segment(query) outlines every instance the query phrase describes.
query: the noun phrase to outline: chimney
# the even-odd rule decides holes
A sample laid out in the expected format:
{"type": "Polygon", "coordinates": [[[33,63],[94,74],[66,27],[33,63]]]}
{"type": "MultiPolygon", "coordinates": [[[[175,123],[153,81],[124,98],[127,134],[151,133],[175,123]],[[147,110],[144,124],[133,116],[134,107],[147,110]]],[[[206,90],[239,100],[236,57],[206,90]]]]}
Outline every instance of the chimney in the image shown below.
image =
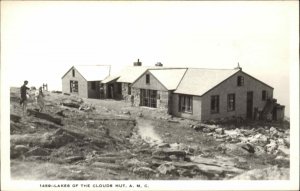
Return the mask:
{"type": "Polygon", "coordinates": [[[143,63],[139,61],[139,58],[136,63],[135,61],[133,64],[135,66],[141,66],[142,64],[143,63]]]}
{"type": "Polygon", "coordinates": [[[158,62],[154,65],[157,66],[162,67],[164,65],[160,62],[158,62]]]}
{"type": "Polygon", "coordinates": [[[238,61],[238,66],[233,69],[237,69],[242,70],[242,66],[241,68],[238,61]]]}

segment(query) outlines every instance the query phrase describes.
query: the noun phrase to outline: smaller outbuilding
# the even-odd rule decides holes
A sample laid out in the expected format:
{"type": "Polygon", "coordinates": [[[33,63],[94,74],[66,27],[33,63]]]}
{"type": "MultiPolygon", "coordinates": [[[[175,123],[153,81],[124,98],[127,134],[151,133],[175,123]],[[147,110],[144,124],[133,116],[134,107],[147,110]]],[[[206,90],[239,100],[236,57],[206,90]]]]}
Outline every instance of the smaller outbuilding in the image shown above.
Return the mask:
{"type": "Polygon", "coordinates": [[[72,66],[62,77],[62,92],[66,94],[77,95],[84,98],[100,98],[100,83],[110,75],[110,65],[80,65],[78,66],[72,66]]]}

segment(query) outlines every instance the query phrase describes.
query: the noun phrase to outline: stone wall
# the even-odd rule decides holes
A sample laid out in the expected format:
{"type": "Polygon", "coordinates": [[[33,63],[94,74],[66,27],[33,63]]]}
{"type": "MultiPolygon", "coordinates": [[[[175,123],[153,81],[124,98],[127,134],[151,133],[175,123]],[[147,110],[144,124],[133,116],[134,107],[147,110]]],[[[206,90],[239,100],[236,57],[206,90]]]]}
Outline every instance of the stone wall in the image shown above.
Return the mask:
{"type": "Polygon", "coordinates": [[[166,109],[168,112],[169,98],[169,92],[167,91],[157,91],[158,96],[157,103],[157,108],[162,109],[166,109]]]}
{"type": "MultiPolygon", "coordinates": [[[[132,88],[131,91],[131,93],[134,97],[134,106],[140,106],[140,89],[136,88],[132,88]]],[[[129,99],[128,101],[130,101],[130,95],[129,97],[128,95],[129,99]]]]}
{"type": "Polygon", "coordinates": [[[130,101],[130,95],[128,93],[128,85],[129,87],[130,83],[122,83],[122,99],[124,99],[126,101],[130,101]]]}
{"type": "MultiPolygon", "coordinates": [[[[157,107],[160,111],[164,111],[167,115],[169,112],[169,107],[170,101],[169,102],[170,95],[171,94],[167,91],[157,91],[157,97],[158,95],[157,103],[157,107]]],[[[140,106],[140,89],[138,88],[132,88],[131,91],[131,93],[134,97],[134,106],[140,106]]],[[[129,98],[129,102],[130,100],[130,96],[128,96],[129,98]]]]}

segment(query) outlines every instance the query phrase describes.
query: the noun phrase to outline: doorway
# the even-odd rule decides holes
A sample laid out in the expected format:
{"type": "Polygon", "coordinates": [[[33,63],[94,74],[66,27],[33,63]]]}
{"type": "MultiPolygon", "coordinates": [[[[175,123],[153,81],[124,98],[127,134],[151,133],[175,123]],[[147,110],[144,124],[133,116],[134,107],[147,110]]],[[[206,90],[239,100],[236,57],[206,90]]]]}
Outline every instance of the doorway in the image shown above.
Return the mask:
{"type": "Polygon", "coordinates": [[[246,114],[248,119],[252,119],[253,117],[253,93],[254,92],[250,91],[248,92],[247,93],[247,114],[246,114]]]}

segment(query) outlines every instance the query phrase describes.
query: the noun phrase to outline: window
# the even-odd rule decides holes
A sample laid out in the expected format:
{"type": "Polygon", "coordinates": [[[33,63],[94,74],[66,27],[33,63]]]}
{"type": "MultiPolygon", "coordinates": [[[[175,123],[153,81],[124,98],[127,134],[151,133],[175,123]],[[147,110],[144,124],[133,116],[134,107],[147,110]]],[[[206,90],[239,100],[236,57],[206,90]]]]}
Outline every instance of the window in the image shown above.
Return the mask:
{"type": "Polygon", "coordinates": [[[140,99],[140,105],[143,106],[151,107],[156,108],[157,106],[157,90],[141,89],[140,96],[141,94],[140,99]]]}
{"type": "Polygon", "coordinates": [[[212,96],[211,97],[211,113],[219,113],[219,95],[214,95],[212,96]]]}
{"type": "Polygon", "coordinates": [[[131,95],[131,87],[129,83],[128,86],[128,95],[131,95]]]}
{"type": "Polygon", "coordinates": [[[268,96],[267,92],[268,91],[264,90],[262,92],[262,99],[263,101],[267,100],[268,96]]]}
{"type": "Polygon", "coordinates": [[[75,71],[76,70],[72,69],[72,76],[75,77],[75,71]]]}
{"type": "Polygon", "coordinates": [[[237,86],[243,86],[244,84],[244,77],[242,76],[238,76],[237,79],[237,86]]]}
{"type": "Polygon", "coordinates": [[[150,75],[148,74],[146,74],[146,84],[150,84],[150,75]]]}
{"type": "Polygon", "coordinates": [[[179,111],[181,112],[192,113],[192,96],[184,95],[179,95],[179,111]]]}
{"type": "Polygon", "coordinates": [[[235,109],[235,94],[228,94],[227,99],[227,111],[234,111],[235,109]]]}
{"type": "Polygon", "coordinates": [[[96,90],[96,83],[97,82],[93,81],[91,83],[91,88],[92,90],[96,90]]]}
{"type": "Polygon", "coordinates": [[[70,92],[73,93],[78,93],[78,81],[75,81],[71,80],[70,83],[70,92]]]}

